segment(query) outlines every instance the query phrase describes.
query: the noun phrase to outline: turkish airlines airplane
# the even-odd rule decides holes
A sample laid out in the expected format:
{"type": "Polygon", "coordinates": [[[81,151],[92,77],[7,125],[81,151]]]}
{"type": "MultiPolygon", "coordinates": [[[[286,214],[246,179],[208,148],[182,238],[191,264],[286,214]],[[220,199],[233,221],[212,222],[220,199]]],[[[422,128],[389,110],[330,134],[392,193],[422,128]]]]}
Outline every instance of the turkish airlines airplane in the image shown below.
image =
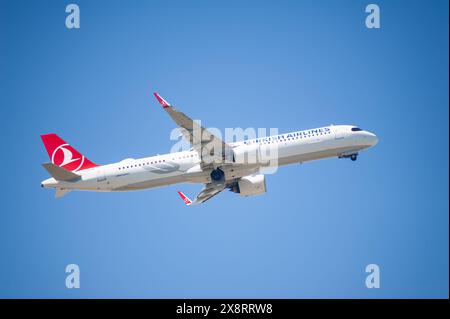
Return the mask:
{"type": "Polygon", "coordinates": [[[191,150],[137,159],[126,159],[119,162],[105,165],[97,165],[55,134],[46,134],[41,136],[51,162],[42,165],[52,177],[41,182],[42,187],[56,189],[56,197],[58,198],[73,190],[98,191],[108,192],[115,191],[128,191],[159,187],[179,183],[201,183],[205,186],[193,201],[179,191],[180,196],[187,205],[203,203],[225,189],[228,189],[243,196],[251,196],[266,193],[264,169],[272,165],[281,166],[332,157],[356,159],[360,151],[370,148],[378,142],[376,135],[352,125],[335,125],[231,143],[226,143],[183,113],[176,109],[156,93],[154,94],[159,103],[180,128],[183,136],[192,146],[191,150]],[[275,150],[270,157],[263,157],[269,150],[275,150]]]}

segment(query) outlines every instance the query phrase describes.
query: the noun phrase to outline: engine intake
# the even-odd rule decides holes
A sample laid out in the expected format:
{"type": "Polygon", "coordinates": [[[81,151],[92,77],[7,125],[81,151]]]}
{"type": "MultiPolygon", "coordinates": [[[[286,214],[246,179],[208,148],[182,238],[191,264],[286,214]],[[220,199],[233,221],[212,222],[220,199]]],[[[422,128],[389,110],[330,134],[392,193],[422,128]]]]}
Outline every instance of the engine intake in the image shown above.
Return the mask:
{"type": "Polygon", "coordinates": [[[220,182],[224,180],[225,178],[224,172],[219,168],[217,168],[212,171],[210,175],[212,181],[216,182],[220,182]]]}

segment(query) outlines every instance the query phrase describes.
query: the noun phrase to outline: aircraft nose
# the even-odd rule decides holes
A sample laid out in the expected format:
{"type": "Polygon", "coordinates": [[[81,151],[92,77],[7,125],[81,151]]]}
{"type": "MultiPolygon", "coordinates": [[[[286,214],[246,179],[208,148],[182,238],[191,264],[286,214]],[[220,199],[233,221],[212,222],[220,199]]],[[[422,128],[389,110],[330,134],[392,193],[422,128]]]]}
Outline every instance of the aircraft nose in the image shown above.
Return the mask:
{"type": "Polygon", "coordinates": [[[367,137],[371,146],[375,146],[378,142],[379,141],[378,137],[374,134],[369,132],[368,131],[366,137],[367,137]]]}

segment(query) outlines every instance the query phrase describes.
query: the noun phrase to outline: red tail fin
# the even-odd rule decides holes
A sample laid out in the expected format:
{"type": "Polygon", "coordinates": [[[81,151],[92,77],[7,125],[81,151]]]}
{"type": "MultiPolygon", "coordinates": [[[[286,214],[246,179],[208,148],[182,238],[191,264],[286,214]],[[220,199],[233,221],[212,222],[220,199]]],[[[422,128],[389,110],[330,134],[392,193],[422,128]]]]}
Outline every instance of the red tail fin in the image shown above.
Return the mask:
{"type": "Polygon", "coordinates": [[[42,140],[44,144],[50,159],[52,163],[73,172],[82,170],[98,166],[98,165],[92,162],[59,137],[58,135],[52,133],[50,134],[41,135],[42,140]]]}

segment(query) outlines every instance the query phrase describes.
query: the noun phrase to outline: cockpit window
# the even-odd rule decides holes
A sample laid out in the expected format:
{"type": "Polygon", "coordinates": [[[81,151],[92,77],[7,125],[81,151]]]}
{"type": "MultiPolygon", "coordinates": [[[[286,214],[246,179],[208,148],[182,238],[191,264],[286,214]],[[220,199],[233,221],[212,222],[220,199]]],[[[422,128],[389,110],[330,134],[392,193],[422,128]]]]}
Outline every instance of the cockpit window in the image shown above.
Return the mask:
{"type": "Polygon", "coordinates": [[[351,128],[351,131],[362,131],[362,129],[358,127],[355,127],[351,128]]]}

